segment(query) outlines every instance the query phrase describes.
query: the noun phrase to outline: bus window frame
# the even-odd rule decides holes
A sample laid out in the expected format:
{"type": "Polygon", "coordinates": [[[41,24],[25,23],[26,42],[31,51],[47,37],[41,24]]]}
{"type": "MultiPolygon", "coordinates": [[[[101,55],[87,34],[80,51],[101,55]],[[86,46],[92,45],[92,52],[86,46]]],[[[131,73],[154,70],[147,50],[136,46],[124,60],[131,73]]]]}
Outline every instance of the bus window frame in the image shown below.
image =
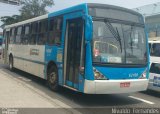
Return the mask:
{"type": "Polygon", "coordinates": [[[30,33],[31,25],[32,24],[28,23],[23,25],[22,38],[22,44],[24,45],[28,45],[29,43],[30,33]],[[26,33],[26,28],[28,25],[29,29],[29,30],[27,34],[26,33]],[[24,42],[25,39],[27,39],[27,42],[24,42]]]}
{"type": "Polygon", "coordinates": [[[49,22],[48,22],[48,19],[43,19],[43,20],[41,20],[38,22],[38,36],[37,36],[37,45],[46,45],[48,43],[48,24],[49,22]],[[42,41],[42,39],[44,39],[45,42],[41,42],[42,41]],[[42,37],[43,36],[43,38],[40,39],[40,37],[42,37]],[[43,25],[45,25],[44,27],[43,25]],[[40,24],[42,24],[40,25],[40,24]],[[41,35],[43,35],[41,36],[41,35]],[[45,24],[44,24],[45,23],[45,24]],[[42,26],[43,26],[43,27],[42,26]]]}
{"type": "Polygon", "coordinates": [[[49,23],[49,27],[47,28],[49,28],[48,33],[48,44],[52,46],[53,45],[55,45],[60,46],[62,41],[62,33],[63,29],[62,31],[63,27],[63,16],[55,16],[57,17],[53,17],[49,18],[49,22],[47,23],[49,23]],[[61,21],[59,25],[60,25],[59,27],[59,31],[58,29],[54,29],[58,26],[57,22],[59,22],[56,20],[60,19],[60,21],[61,21]],[[56,37],[59,38],[59,42],[56,42],[56,37]],[[51,41],[51,36],[53,41],[51,43],[50,39],[51,41]],[[57,37],[57,36],[58,32],[60,36],[57,37]]]}
{"type": "Polygon", "coordinates": [[[17,31],[16,27],[13,27],[10,29],[10,34],[9,34],[9,42],[8,42],[9,44],[15,44],[16,43],[16,31],[17,31]],[[12,31],[14,32],[12,33],[12,31]],[[12,40],[12,43],[11,40],[12,40]],[[13,30],[14,30],[14,31],[13,30]]]}
{"type": "Polygon", "coordinates": [[[37,45],[37,41],[38,29],[38,21],[35,21],[31,23],[31,27],[30,34],[32,36],[30,36],[28,44],[31,45],[37,45]],[[33,25],[36,25],[34,27],[37,29],[33,29],[33,25]],[[32,42],[32,38],[33,36],[33,40],[32,42]]]}
{"type": "Polygon", "coordinates": [[[21,41],[22,41],[22,37],[23,25],[22,25],[15,27],[15,44],[20,44],[18,45],[22,44],[21,41]],[[21,26],[21,31],[22,32],[18,33],[18,30],[21,26]],[[17,43],[17,37],[19,37],[19,41],[17,43]]]}

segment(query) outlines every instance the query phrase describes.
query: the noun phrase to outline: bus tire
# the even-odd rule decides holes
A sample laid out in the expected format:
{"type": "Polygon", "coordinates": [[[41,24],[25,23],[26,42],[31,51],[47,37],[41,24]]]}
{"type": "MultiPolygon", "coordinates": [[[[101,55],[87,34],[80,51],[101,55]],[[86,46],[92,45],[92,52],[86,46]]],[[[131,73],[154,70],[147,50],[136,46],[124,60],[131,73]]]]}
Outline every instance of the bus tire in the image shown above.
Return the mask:
{"type": "Polygon", "coordinates": [[[13,63],[14,65],[13,57],[11,55],[9,58],[9,68],[12,72],[14,69],[13,63]]]}
{"type": "Polygon", "coordinates": [[[58,70],[56,66],[55,65],[51,66],[48,70],[47,77],[47,81],[49,88],[53,91],[57,91],[58,89],[58,70]]]}

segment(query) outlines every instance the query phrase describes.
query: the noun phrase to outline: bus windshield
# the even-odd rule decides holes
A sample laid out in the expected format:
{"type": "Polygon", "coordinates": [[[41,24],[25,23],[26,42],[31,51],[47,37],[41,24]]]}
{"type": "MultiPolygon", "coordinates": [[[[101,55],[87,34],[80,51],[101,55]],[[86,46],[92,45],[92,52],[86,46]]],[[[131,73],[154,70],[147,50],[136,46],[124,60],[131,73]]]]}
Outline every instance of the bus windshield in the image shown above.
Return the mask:
{"type": "Polygon", "coordinates": [[[108,22],[110,23],[109,26],[106,24],[105,20],[95,20],[97,21],[93,21],[93,38],[92,42],[93,58],[93,62],[95,63],[110,64],[108,63],[125,64],[132,64],[137,65],[141,64],[142,65],[146,64],[147,56],[146,57],[147,52],[146,45],[146,39],[144,31],[144,28],[139,26],[133,25],[124,24],[120,23],[115,23],[108,22]]]}

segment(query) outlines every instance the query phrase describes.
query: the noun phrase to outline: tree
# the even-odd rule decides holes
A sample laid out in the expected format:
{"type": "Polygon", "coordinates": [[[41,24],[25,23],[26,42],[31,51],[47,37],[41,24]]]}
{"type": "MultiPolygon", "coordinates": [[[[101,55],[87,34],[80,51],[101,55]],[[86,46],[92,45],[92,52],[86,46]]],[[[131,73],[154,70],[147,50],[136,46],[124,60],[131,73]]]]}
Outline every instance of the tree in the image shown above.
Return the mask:
{"type": "Polygon", "coordinates": [[[47,13],[46,7],[51,7],[53,4],[54,6],[54,4],[53,0],[21,0],[21,4],[22,6],[20,10],[18,11],[20,11],[20,15],[6,16],[0,18],[0,19],[3,23],[3,25],[1,25],[2,29],[5,25],[7,25],[19,22],[20,21],[21,21],[32,18],[43,15],[47,13]]]}
{"type": "Polygon", "coordinates": [[[54,6],[54,4],[53,0],[22,0],[21,5],[22,3],[22,8],[19,10],[23,20],[35,17],[46,14],[47,12],[46,7],[51,7],[53,4],[54,6]]]}
{"type": "Polygon", "coordinates": [[[5,25],[7,25],[19,22],[21,20],[21,16],[17,15],[12,15],[14,16],[5,16],[0,18],[0,20],[1,20],[3,24],[1,26],[2,29],[5,25]]]}

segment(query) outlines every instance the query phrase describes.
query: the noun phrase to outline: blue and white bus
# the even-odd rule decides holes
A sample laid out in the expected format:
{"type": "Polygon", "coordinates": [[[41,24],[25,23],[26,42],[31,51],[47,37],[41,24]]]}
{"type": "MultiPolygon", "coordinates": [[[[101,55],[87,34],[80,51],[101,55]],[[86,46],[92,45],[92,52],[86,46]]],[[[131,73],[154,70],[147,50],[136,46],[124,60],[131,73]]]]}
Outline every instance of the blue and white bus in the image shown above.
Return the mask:
{"type": "Polygon", "coordinates": [[[148,85],[149,69],[149,58],[148,43],[144,27],[144,21],[142,15],[131,10],[119,7],[103,4],[87,3],[89,4],[82,4],[59,11],[21,22],[6,26],[4,32],[6,40],[6,59],[11,69],[16,68],[24,71],[44,79],[47,80],[49,87],[53,90],[57,90],[59,85],[79,92],[90,94],[112,94],[134,92],[146,90],[148,85]]]}

